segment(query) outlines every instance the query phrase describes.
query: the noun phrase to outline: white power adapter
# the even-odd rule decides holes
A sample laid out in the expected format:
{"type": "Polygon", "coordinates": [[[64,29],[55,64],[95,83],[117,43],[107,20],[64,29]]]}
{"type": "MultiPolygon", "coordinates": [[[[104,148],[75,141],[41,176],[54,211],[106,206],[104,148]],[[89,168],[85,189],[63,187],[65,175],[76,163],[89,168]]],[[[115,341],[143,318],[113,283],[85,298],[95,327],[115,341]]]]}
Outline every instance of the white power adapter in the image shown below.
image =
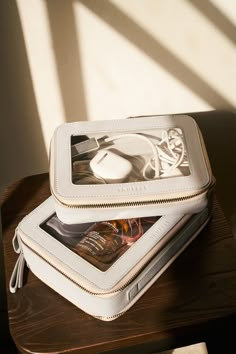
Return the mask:
{"type": "Polygon", "coordinates": [[[121,182],[126,179],[132,170],[132,165],[129,161],[122,157],[108,150],[100,150],[90,162],[90,167],[93,172],[95,176],[99,177],[109,182],[117,183],[121,182]]]}

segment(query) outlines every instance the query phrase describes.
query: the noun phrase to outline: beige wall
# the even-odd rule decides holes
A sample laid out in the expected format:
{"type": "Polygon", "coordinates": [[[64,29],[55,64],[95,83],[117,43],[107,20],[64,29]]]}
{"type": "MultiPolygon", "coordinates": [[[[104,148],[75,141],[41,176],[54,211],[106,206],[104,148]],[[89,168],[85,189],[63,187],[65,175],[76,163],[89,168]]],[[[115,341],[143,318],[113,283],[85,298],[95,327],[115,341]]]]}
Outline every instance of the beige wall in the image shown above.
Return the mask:
{"type": "Polygon", "coordinates": [[[236,6],[234,0],[199,1],[195,0],[80,0],[7,0],[0,3],[1,25],[1,44],[3,49],[0,61],[2,72],[1,76],[0,147],[0,189],[22,176],[48,171],[48,154],[50,139],[56,126],[64,122],[80,120],[122,119],[128,116],[154,113],[158,114],[205,111],[216,109],[228,109],[234,112],[236,105],[236,51],[235,47],[236,35],[235,25],[236,19],[236,6]]]}

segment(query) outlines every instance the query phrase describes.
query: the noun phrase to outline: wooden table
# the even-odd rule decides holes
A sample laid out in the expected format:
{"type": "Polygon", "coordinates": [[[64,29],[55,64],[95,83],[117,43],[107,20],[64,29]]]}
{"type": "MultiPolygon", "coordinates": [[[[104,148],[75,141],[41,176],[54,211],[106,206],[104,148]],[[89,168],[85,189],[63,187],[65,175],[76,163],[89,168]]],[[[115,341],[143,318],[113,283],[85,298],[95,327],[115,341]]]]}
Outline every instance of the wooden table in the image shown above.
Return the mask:
{"type": "MultiPolygon", "coordinates": [[[[195,240],[160,278],[132,308],[124,315],[112,322],[102,322],[86,314],[53,291],[36,278],[30,271],[26,272],[24,287],[14,294],[7,292],[10,328],[13,339],[19,351],[25,353],[97,353],[113,351],[115,353],[151,353],[196,342],[205,341],[211,346],[211,339],[217,342],[217,347],[224,346],[230,341],[229,329],[234,323],[236,311],[236,244],[220,207],[215,201],[212,221],[195,240]]],[[[6,190],[2,199],[2,217],[5,267],[7,287],[10,275],[14,266],[17,256],[13,251],[11,243],[15,228],[21,219],[50,195],[47,173],[26,178],[15,183],[6,190]]],[[[218,351],[224,354],[228,351],[218,351]]]]}

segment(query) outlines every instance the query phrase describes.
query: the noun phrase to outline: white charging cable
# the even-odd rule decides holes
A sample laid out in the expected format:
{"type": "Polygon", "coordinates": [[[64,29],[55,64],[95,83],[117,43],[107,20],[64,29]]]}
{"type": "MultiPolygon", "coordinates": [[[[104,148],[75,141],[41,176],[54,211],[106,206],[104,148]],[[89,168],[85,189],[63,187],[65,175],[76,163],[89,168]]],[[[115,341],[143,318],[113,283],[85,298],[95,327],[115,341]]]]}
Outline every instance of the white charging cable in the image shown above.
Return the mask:
{"type": "MultiPolygon", "coordinates": [[[[177,128],[172,128],[168,130],[163,130],[162,133],[161,138],[157,137],[151,136],[152,139],[158,139],[158,142],[154,144],[158,152],[160,163],[160,178],[165,177],[183,175],[179,167],[188,167],[189,164],[186,153],[185,146],[182,135],[177,128]]],[[[154,168],[153,163],[153,159],[151,158],[145,168],[151,167],[149,168],[154,168]]]]}
{"type": "Polygon", "coordinates": [[[160,160],[164,163],[165,167],[161,169],[162,172],[167,173],[172,171],[177,168],[181,166],[189,166],[186,155],[184,141],[177,129],[171,129],[168,131],[162,131],[162,140],[156,146],[159,156],[160,160]]]}

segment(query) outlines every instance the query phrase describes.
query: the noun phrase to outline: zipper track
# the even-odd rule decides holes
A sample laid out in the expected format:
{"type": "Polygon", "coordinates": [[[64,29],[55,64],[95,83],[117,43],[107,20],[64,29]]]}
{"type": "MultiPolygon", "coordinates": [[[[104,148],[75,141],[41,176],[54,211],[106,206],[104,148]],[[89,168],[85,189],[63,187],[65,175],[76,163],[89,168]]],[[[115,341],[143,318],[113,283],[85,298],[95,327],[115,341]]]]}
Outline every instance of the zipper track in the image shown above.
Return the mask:
{"type": "Polygon", "coordinates": [[[93,316],[93,317],[98,319],[101,320],[106,321],[110,321],[116,319],[125,313],[126,313],[126,309],[125,311],[123,311],[115,315],[111,316],[93,316]]]}
{"type": "Polygon", "coordinates": [[[66,204],[68,203],[62,201],[52,192],[53,195],[60,204],[69,208],[79,208],[83,209],[94,208],[104,208],[102,209],[109,208],[130,207],[141,206],[145,206],[161,204],[179,202],[191,199],[200,195],[204,193],[207,189],[207,188],[199,192],[186,196],[171,198],[159,199],[143,201],[129,201],[125,202],[107,203],[102,203],[80,204],[66,204]]]}
{"type": "Polygon", "coordinates": [[[136,276],[139,272],[137,272],[124,284],[119,288],[114,291],[108,291],[103,293],[101,292],[93,292],[84,287],[80,284],[76,280],[71,277],[65,272],[54,265],[53,262],[49,261],[46,257],[43,256],[37,251],[30,246],[21,238],[21,242],[29,249],[35,254],[42,259],[49,265],[51,266],[56,270],[62,275],[64,276],[73,283],[81,289],[86,292],[92,295],[110,295],[118,293],[120,291],[126,287],[136,276]]]}

